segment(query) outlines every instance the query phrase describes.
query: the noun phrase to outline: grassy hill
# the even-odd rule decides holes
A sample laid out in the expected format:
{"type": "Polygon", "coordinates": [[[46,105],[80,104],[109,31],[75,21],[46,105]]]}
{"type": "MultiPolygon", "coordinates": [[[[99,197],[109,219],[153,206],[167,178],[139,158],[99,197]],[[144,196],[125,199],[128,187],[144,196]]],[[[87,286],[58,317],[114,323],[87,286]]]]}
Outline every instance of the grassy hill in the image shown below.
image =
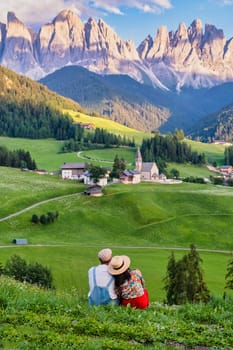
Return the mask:
{"type": "Polygon", "coordinates": [[[64,110],[64,112],[69,114],[75,122],[80,123],[89,123],[93,124],[95,128],[99,128],[104,129],[109,132],[115,134],[121,135],[131,139],[134,139],[139,146],[142,142],[143,138],[146,138],[154,136],[150,133],[143,132],[132,128],[127,127],[119,123],[103,118],[99,117],[95,117],[79,112],[78,113],[71,110],[64,110]]]}
{"type": "Polygon", "coordinates": [[[193,139],[198,139],[207,143],[209,139],[224,140],[229,142],[233,142],[233,136],[232,132],[233,118],[232,119],[233,111],[233,105],[232,103],[223,108],[219,111],[211,114],[199,122],[199,124],[195,125],[193,128],[194,131],[190,133],[193,139]]]}
{"type": "Polygon", "coordinates": [[[205,153],[207,162],[211,164],[215,161],[216,161],[218,165],[223,165],[224,163],[224,151],[226,146],[225,145],[217,144],[212,144],[195,141],[185,139],[185,143],[186,141],[191,146],[193,150],[195,150],[199,153],[205,153]]]}
{"type": "Polygon", "coordinates": [[[160,90],[140,83],[126,75],[110,75],[104,76],[91,72],[84,68],[76,65],[77,66],[66,66],[48,75],[39,81],[44,84],[50,89],[57,92],[61,95],[69,97],[76,101],[93,112],[120,123],[136,129],[149,132],[156,129],[168,119],[170,114],[169,110],[163,106],[162,100],[167,100],[167,95],[160,90]]]}
{"type": "Polygon", "coordinates": [[[231,298],[227,298],[225,301],[215,298],[207,305],[186,305],[179,307],[170,307],[157,303],[152,303],[147,310],[138,310],[127,308],[106,306],[96,307],[89,307],[86,302],[79,295],[75,289],[69,293],[57,293],[45,291],[1,277],[0,292],[0,316],[1,320],[0,335],[0,347],[7,350],[14,349],[21,349],[34,350],[71,349],[90,350],[94,349],[129,350],[156,349],[160,350],[179,349],[196,350],[219,349],[228,350],[232,349],[232,320],[233,304],[231,298]]]}
{"type": "Polygon", "coordinates": [[[35,103],[43,103],[51,107],[51,108],[60,109],[64,108],[76,110],[77,111],[82,109],[79,104],[71,99],[60,96],[47,88],[43,85],[30,79],[20,75],[4,67],[0,66],[0,85],[1,97],[9,101],[14,101],[18,103],[23,101],[28,100],[35,103]]]}
{"type": "MultiPolygon", "coordinates": [[[[12,150],[20,148],[29,151],[32,156],[32,158],[36,160],[37,166],[41,169],[46,169],[51,171],[60,169],[61,164],[65,162],[81,162],[85,161],[90,161],[90,157],[92,163],[104,166],[109,166],[111,161],[112,161],[117,153],[120,158],[124,158],[129,163],[133,163],[135,156],[135,149],[118,148],[84,151],[80,157],[76,152],[68,153],[61,153],[63,142],[51,139],[34,140],[19,138],[0,137],[0,145],[5,145],[8,149],[12,150]],[[103,162],[104,159],[108,162],[103,162]]],[[[206,155],[206,159],[211,163],[215,160],[219,165],[223,165],[224,155],[224,145],[219,145],[207,144],[189,140],[184,140],[191,145],[192,149],[200,153],[204,152],[206,155]]],[[[207,177],[211,174],[206,168],[180,164],[169,164],[168,169],[177,168],[179,171],[181,176],[190,176],[190,175],[207,177]]],[[[126,137],[133,137],[140,143],[144,135],[146,137],[149,135],[138,132],[138,134],[130,129],[126,128],[126,137]]],[[[118,133],[122,129],[118,129],[119,124],[115,123],[112,129],[107,129],[107,130],[118,133]]],[[[89,122],[88,118],[92,118],[79,113],[82,122],[89,122]]],[[[107,125],[104,120],[100,118],[100,124],[97,124],[100,128],[107,125]]],[[[93,118],[94,120],[99,120],[99,118],[93,118]]],[[[110,125],[114,122],[109,121],[110,125]]]]}
{"type": "Polygon", "coordinates": [[[212,293],[222,295],[224,287],[224,278],[228,261],[233,248],[232,239],[232,203],[233,189],[219,186],[190,184],[185,183],[176,185],[150,184],[144,183],[137,185],[114,185],[104,188],[105,195],[100,198],[92,198],[82,195],[83,186],[73,181],[64,181],[56,177],[26,173],[14,169],[0,168],[0,189],[3,200],[1,207],[0,230],[1,234],[0,245],[7,247],[1,249],[1,261],[3,262],[16,252],[29,261],[37,261],[50,267],[54,275],[55,283],[58,290],[62,291],[74,288],[82,295],[87,295],[87,271],[90,266],[97,263],[97,251],[103,247],[112,247],[114,255],[127,254],[132,258],[132,265],[141,269],[144,275],[152,300],[162,301],[164,297],[163,284],[168,258],[172,250],[178,258],[183,255],[183,249],[189,248],[190,244],[194,242],[198,249],[204,249],[200,253],[204,262],[203,266],[207,283],[212,293]],[[32,214],[42,215],[50,211],[59,211],[58,221],[49,225],[35,225],[30,222],[32,214]],[[28,210],[3,222],[1,219],[9,215],[46,199],[50,200],[28,210]],[[10,243],[16,238],[27,238],[31,245],[22,247],[16,247],[10,243]],[[204,250],[218,250],[209,252],[204,250]]]}

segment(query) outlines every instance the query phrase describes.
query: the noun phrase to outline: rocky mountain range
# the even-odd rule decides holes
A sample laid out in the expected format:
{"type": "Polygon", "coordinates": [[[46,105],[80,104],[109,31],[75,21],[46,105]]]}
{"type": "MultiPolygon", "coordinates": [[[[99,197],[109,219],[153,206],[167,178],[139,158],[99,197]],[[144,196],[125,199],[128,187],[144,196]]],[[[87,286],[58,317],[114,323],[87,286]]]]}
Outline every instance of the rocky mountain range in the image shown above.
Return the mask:
{"type": "Polygon", "coordinates": [[[9,11],[6,24],[0,22],[0,64],[22,74],[37,80],[59,68],[69,65],[79,65],[99,74],[126,74],[138,81],[166,90],[174,89],[179,90],[183,87],[192,87],[197,88],[214,86],[226,82],[233,81],[233,38],[226,39],[222,30],[210,24],[206,24],[204,29],[200,20],[196,20],[187,28],[185,24],[181,23],[176,31],[168,32],[165,26],[159,27],[154,38],[149,36],[136,48],[132,41],[125,41],[120,38],[115,31],[102,20],[95,21],[92,17],[84,24],[78,16],[69,10],[64,10],[56,16],[52,22],[42,26],[38,32],[34,32],[16,17],[14,13],[9,11]]]}

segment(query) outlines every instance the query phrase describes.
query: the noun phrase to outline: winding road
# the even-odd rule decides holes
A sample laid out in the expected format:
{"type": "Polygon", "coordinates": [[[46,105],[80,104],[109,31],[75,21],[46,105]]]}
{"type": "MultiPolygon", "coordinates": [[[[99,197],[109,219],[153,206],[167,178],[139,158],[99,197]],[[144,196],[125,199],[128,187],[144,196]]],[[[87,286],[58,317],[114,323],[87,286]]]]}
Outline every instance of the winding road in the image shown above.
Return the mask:
{"type": "Polygon", "coordinates": [[[30,210],[43,204],[60,199],[72,196],[76,196],[81,194],[79,193],[74,193],[76,194],[71,194],[55,197],[42,201],[36,203],[17,212],[9,215],[3,218],[0,218],[0,222],[2,222],[12,218],[13,217],[17,216],[30,210]]]}

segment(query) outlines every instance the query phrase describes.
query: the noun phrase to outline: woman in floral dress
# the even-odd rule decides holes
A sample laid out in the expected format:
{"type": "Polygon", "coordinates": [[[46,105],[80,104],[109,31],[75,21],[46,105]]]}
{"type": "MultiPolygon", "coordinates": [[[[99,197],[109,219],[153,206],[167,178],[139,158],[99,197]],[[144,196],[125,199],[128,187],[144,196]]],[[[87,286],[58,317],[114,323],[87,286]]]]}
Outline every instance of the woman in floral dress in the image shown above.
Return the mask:
{"type": "Polygon", "coordinates": [[[130,258],[127,256],[116,256],[112,258],[108,268],[109,273],[113,275],[115,279],[115,284],[116,292],[120,300],[120,304],[125,306],[129,304],[133,307],[141,309],[147,308],[149,305],[149,300],[148,293],[145,287],[144,281],[140,270],[136,269],[130,269],[130,258]]]}

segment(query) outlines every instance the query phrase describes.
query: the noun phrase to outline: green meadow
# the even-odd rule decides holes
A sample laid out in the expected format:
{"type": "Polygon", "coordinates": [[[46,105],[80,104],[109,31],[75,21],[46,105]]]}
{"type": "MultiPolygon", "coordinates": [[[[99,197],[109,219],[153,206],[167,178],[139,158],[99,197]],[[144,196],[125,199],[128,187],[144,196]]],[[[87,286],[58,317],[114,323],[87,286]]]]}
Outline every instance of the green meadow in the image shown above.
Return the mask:
{"type": "MultiPolygon", "coordinates": [[[[160,301],[164,300],[163,282],[168,258],[173,249],[178,259],[192,243],[196,244],[203,260],[204,273],[208,286],[214,294],[223,295],[226,266],[233,248],[232,237],[232,204],[233,188],[209,185],[183,184],[169,185],[144,183],[139,185],[112,185],[104,189],[104,196],[100,198],[85,197],[82,193],[85,186],[74,181],[63,181],[59,176],[41,175],[8,168],[0,167],[0,182],[1,200],[0,219],[27,208],[25,212],[0,222],[0,245],[7,247],[1,249],[1,262],[5,261],[16,252],[30,261],[38,261],[51,267],[57,289],[69,291],[75,288],[80,295],[86,296],[88,288],[87,283],[87,269],[98,262],[96,256],[99,249],[108,246],[112,248],[114,254],[128,254],[132,260],[132,265],[141,269],[146,280],[151,299],[160,301]],[[30,221],[32,214],[42,215],[55,210],[59,212],[58,221],[50,225],[33,225],[30,221]],[[27,238],[30,244],[25,247],[17,247],[10,244],[14,238],[27,238]],[[219,250],[219,252],[209,252],[201,250],[219,250]]],[[[0,137],[0,144],[10,149],[22,148],[29,151],[40,169],[59,170],[63,162],[88,162],[104,166],[111,166],[116,155],[126,160],[129,168],[134,166],[135,150],[126,147],[83,151],[79,153],[61,153],[62,142],[54,140],[34,140],[0,137]]],[[[207,177],[212,173],[205,167],[197,167],[187,164],[168,164],[168,170],[176,167],[182,177],[190,176],[207,177]]],[[[205,153],[220,164],[223,163],[224,147],[219,145],[208,145],[190,141],[192,148],[205,153]]]]}
{"type": "Polygon", "coordinates": [[[135,138],[134,139],[137,144],[140,145],[143,139],[143,138],[147,138],[152,136],[152,134],[144,132],[139,131],[135,129],[130,128],[118,123],[111,120],[99,117],[95,117],[84,114],[80,112],[75,112],[71,110],[64,110],[64,112],[69,114],[75,122],[82,123],[89,123],[93,124],[95,128],[101,128],[106,130],[111,133],[121,135],[131,139],[135,138]]]}
{"type": "MultiPolygon", "coordinates": [[[[129,168],[134,162],[136,149],[132,148],[123,147],[107,149],[90,150],[79,153],[75,152],[67,153],[61,153],[63,142],[51,139],[41,140],[35,140],[16,138],[0,137],[0,145],[5,145],[8,149],[12,150],[21,148],[30,152],[32,157],[36,162],[39,169],[45,169],[51,171],[59,170],[61,166],[64,162],[91,162],[96,165],[111,166],[112,162],[117,154],[119,158],[123,158],[127,161],[129,168]]],[[[219,164],[223,164],[224,156],[224,146],[220,145],[210,145],[187,140],[191,145],[191,147],[201,153],[205,152],[207,160],[210,155],[212,160],[216,160],[219,164]]],[[[170,163],[168,166],[168,170],[175,168],[180,172],[180,176],[185,177],[190,176],[209,177],[212,173],[205,167],[200,167],[187,164],[170,163]]]]}
{"type": "Polygon", "coordinates": [[[199,153],[205,153],[206,157],[206,159],[210,164],[214,162],[215,161],[217,162],[218,166],[220,166],[224,164],[224,151],[226,146],[219,144],[211,144],[203,143],[195,141],[190,141],[192,140],[185,139],[185,143],[186,141],[191,146],[193,150],[195,150],[199,153]]]}
{"type": "Polygon", "coordinates": [[[104,188],[104,196],[97,198],[87,197],[82,194],[84,186],[75,182],[62,180],[57,176],[39,175],[1,167],[1,192],[4,196],[0,212],[0,245],[4,246],[1,250],[1,260],[2,264],[13,254],[18,254],[28,261],[37,261],[50,267],[53,273],[56,289],[62,291],[69,291],[75,288],[79,295],[86,296],[88,290],[87,281],[87,271],[90,266],[97,263],[97,251],[104,247],[111,247],[114,254],[128,254],[132,261],[132,266],[141,269],[147,284],[151,300],[160,301],[164,300],[163,281],[169,256],[173,250],[178,259],[193,242],[200,251],[203,262],[204,276],[212,293],[222,295],[224,290],[224,279],[226,271],[226,267],[233,249],[232,235],[233,219],[233,189],[228,187],[192,184],[185,183],[172,185],[143,183],[136,185],[115,184],[104,188]],[[58,221],[47,225],[35,225],[30,222],[32,214],[42,215],[50,211],[59,211],[58,221]],[[28,238],[29,246],[15,246],[11,243],[14,238],[28,238]],[[20,214],[6,220],[1,219],[11,214],[28,207],[34,204],[38,205],[20,214]]]}

